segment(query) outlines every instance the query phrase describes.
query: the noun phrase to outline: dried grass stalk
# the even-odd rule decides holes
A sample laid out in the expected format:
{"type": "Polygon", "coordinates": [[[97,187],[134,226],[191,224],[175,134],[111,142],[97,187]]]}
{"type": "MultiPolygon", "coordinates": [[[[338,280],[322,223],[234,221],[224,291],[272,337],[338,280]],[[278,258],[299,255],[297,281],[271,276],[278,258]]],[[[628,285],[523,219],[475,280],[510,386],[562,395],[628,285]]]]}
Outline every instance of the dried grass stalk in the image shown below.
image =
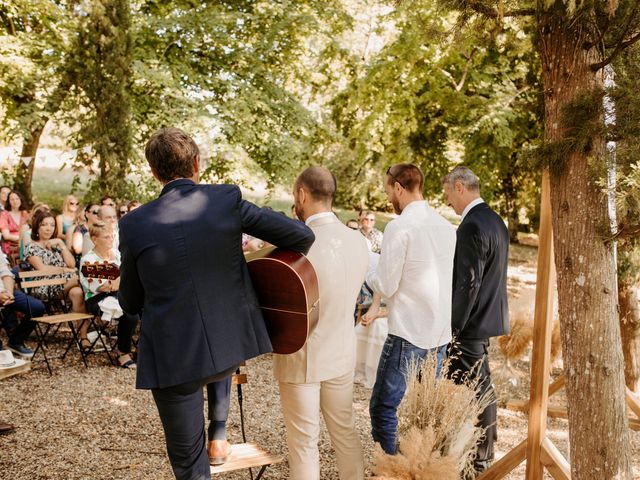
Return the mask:
{"type": "Polygon", "coordinates": [[[378,444],[374,456],[375,466],[373,470],[376,480],[458,480],[457,465],[457,459],[451,455],[443,456],[435,447],[435,433],[429,428],[423,430],[413,427],[400,439],[400,453],[394,456],[386,455],[378,444]]]}
{"type": "Polygon", "coordinates": [[[522,312],[514,316],[511,322],[510,334],[498,337],[498,343],[499,347],[507,360],[518,360],[523,356],[527,349],[533,338],[533,318],[522,312]]]}
{"type": "MultiPolygon", "coordinates": [[[[436,378],[436,355],[428,355],[420,367],[416,362],[409,366],[407,377],[407,389],[398,413],[399,420],[398,433],[400,440],[400,453],[394,457],[380,453],[376,455],[374,471],[383,478],[410,479],[441,479],[448,478],[439,469],[439,465],[446,463],[453,473],[453,478],[457,478],[466,472],[473,472],[473,460],[475,456],[478,442],[484,434],[484,429],[476,425],[480,413],[494,400],[492,395],[477,396],[480,389],[477,379],[472,381],[473,373],[463,374],[459,384],[443,376],[436,378]],[[438,467],[433,476],[422,467],[429,462],[438,467]],[[416,445],[420,445],[419,452],[413,450],[416,445]]],[[[443,372],[449,371],[450,363],[448,359],[444,361],[443,372]]]]}

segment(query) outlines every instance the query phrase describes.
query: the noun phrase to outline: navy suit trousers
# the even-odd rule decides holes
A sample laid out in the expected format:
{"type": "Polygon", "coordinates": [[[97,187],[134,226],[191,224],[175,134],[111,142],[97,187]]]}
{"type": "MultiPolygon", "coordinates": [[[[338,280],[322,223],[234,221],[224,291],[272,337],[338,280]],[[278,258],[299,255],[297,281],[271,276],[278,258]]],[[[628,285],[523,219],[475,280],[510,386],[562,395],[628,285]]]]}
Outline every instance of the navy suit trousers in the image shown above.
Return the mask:
{"type": "Polygon", "coordinates": [[[209,417],[212,421],[222,421],[222,416],[226,422],[229,408],[230,376],[237,369],[234,368],[215,376],[175,386],[159,389],[151,389],[159,413],[165,434],[168,455],[176,480],[210,480],[210,468],[206,445],[203,409],[204,405],[203,386],[208,385],[209,417]],[[226,391],[227,395],[222,394],[226,391]]]}

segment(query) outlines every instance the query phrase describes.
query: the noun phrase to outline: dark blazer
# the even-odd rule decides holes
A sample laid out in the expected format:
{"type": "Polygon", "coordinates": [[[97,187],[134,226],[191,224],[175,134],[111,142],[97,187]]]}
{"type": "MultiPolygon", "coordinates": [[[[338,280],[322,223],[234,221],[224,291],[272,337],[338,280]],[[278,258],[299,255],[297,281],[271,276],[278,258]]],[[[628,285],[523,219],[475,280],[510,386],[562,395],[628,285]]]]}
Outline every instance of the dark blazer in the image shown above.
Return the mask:
{"type": "Polygon", "coordinates": [[[454,336],[460,339],[482,339],[509,333],[509,323],[507,293],[507,276],[509,241],[508,231],[502,219],[485,202],[472,207],[458,228],[454,263],[453,282],[452,329],[454,336]]]}
{"type": "Polygon", "coordinates": [[[203,379],[221,373],[248,359],[272,350],[264,322],[250,278],[242,249],[242,235],[243,231],[280,247],[306,253],[314,241],[314,234],[305,224],[268,209],[262,209],[242,198],[238,187],[230,185],[196,185],[189,179],[178,179],[167,184],[158,198],[126,215],[120,221],[121,280],[119,298],[122,309],[131,314],[141,313],[141,334],[138,348],[137,388],[148,389],[163,388],[203,379]]]}

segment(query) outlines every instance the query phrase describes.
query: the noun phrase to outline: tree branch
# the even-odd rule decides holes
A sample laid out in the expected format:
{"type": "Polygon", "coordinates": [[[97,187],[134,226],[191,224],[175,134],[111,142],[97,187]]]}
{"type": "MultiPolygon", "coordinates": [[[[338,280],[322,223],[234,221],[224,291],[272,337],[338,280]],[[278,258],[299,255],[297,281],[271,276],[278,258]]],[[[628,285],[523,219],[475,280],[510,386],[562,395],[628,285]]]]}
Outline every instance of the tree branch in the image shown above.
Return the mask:
{"type": "Polygon", "coordinates": [[[617,232],[607,239],[609,241],[621,239],[628,239],[640,237],[640,224],[633,224],[631,225],[620,225],[617,232]]]}
{"type": "Polygon", "coordinates": [[[536,11],[535,9],[529,9],[525,8],[512,10],[501,13],[495,9],[482,4],[482,3],[474,1],[468,2],[468,7],[474,11],[488,17],[493,18],[516,17],[526,16],[530,16],[535,15],[536,11]]]}
{"type": "Polygon", "coordinates": [[[625,41],[624,39],[632,25],[636,23],[634,21],[637,14],[640,1],[636,0],[632,10],[628,18],[627,22],[613,51],[609,57],[602,61],[591,65],[590,67],[593,72],[597,71],[611,63],[620,52],[640,39],[640,32],[634,35],[628,40],[625,41]]]}
{"type": "Polygon", "coordinates": [[[440,72],[447,77],[456,92],[460,92],[463,88],[471,65],[473,60],[474,55],[478,52],[478,47],[474,47],[471,52],[468,56],[463,54],[462,55],[466,60],[466,62],[463,73],[459,82],[456,82],[452,74],[443,68],[439,68],[440,72]]]}

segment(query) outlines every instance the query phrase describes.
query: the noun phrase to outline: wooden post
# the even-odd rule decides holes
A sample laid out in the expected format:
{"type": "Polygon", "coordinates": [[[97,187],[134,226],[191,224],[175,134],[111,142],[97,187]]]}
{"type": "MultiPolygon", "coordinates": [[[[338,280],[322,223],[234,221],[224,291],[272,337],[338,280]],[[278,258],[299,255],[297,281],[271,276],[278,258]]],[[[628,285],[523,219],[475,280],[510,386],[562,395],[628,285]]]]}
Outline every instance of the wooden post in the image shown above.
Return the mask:
{"type": "Polygon", "coordinates": [[[555,276],[555,268],[553,258],[553,248],[549,172],[545,170],[542,177],[541,220],[540,224],[534,321],[529,412],[526,480],[542,480],[543,476],[542,450],[542,443],[546,435],[550,366],[550,353],[553,315],[555,276]]]}
{"type": "Polygon", "coordinates": [[[539,240],[532,357],[531,362],[531,381],[530,398],[527,406],[529,418],[527,439],[508,453],[480,476],[476,480],[491,480],[503,478],[526,458],[527,463],[526,480],[542,480],[545,467],[556,480],[570,480],[570,469],[568,463],[546,435],[549,396],[564,386],[564,381],[561,377],[549,387],[551,341],[555,279],[555,266],[553,258],[553,248],[549,173],[545,169],[542,180],[541,219],[539,240]]]}

